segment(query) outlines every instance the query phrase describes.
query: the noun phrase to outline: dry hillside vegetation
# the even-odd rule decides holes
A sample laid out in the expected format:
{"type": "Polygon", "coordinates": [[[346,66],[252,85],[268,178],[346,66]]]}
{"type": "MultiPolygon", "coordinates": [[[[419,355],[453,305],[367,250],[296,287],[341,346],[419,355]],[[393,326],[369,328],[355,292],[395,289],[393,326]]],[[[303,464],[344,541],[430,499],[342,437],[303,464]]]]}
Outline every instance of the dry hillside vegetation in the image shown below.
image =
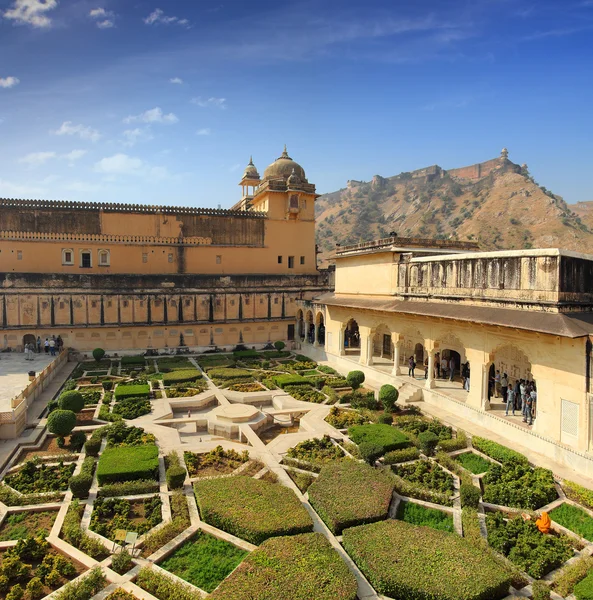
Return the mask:
{"type": "Polygon", "coordinates": [[[477,241],[483,249],[509,249],[557,247],[581,251],[593,243],[593,208],[584,203],[570,206],[560,197],[541,187],[528,175],[500,169],[477,181],[453,178],[448,175],[429,181],[426,177],[414,178],[408,173],[386,179],[375,175],[372,182],[352,183],[345,189],[321,196],[317,202],[317,242],[322,253],[320,257],[325,262],[337,243],[344,245],[386,237],[394,230],[400,237],[415,237],[468,240],[477,241]],[[576,215],[571,209],[581,207],[576,215]]]}

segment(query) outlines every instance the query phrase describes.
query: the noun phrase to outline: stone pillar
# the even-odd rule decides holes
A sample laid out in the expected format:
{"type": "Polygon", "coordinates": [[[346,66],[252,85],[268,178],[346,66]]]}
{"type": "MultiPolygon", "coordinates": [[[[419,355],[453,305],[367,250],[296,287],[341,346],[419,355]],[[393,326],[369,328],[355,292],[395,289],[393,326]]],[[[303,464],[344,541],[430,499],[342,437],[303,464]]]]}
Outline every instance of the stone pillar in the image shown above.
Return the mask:
{"type": "Polygon", "coordinates": [[[345,326],[341,326],[339,331],[338,340],[338,350],[337,354],[340,356],[344,356],[345,354],[344,341],[345,343],[345,326]]]}
{"type": "MultiPolygon", "coordinates": [[[[481,369],[482,373],[481,399],[481,408],[484,410],[491,410],[490,402],[488,398],[488,394],[489,364],[483,364],[481,369]]],[[[470,365],[470,395],[471,393],[471,363],[470,365]]]]}
{"type": "Polygon", "coordinates": [[[371,359],[372,351],[371,346],[372,336],[370,327],[359,326],[360,344],[360,352],[359,363],[363,365],[367,365],[372,364],[372,357],[371,359]]]}
{"type": "Polygon", "coordinates": [[[320,347],[320,344],[318,340],[319,330],[319,326],[316,322],[315,326],[314,335],[314,347],[320,347]]]}
{"type": "Polygon", "coordinates": [[[435,387],[434,373],[435,363],[434,349],[428,350],[428,376],[426,380],[425,386],[427,389],[431,389],[435,387]]]}
{"type": "Polygon", "coordinates": [[[394,362],[392,371],[392,375],[397,376],[400,374],[400,355],[399,338],[399,334],[392,334],[392,342],[394,346],[394,362]]]}

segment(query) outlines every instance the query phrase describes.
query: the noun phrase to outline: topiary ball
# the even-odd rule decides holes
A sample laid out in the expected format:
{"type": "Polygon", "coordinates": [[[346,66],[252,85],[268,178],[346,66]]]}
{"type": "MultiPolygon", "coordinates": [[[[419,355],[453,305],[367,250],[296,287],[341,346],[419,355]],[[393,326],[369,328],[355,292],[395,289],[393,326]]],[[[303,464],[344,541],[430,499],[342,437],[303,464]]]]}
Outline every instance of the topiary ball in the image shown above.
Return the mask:
{"type": "Polygon", "coordinates": [[[399,396],[398,390],[392,385],[387,384],[380,387],[379,398],[385,411],[392,412],[397,401],[399,396]]]}
{"type": "Polygon", "coordinates": [[[59,409],[54,411],[48,416],[47,423],[47,427],[50,432],[58,436],[63,437],[68,436],[72,431],[76,424],[76,417],[75,413],[69,410],[63,410],[59,409]]]}
{"type": "Polygon", "coordinates": [[[97,362],[100,362],[105,355],[105,350],[101,348],[97,348],[92,351],[92,354],[94,358],[97,362]]]}
{"type": "Polygon", "coordinates": [[[358,370],[349,372],[346,378],[349,384],[352,388],[354,390],[358,389],[365,380],[365,376],[363,372],[358,370]]]}
{"type": "Polygon", "coordinates": [[[81,411],[84,407],[85,402],[84,398],[80,392],[73,390],[72,391],[68,391],[61,394],[58,400],[58,407],[63,410],[70,411],[77,413],[81,411]]]}

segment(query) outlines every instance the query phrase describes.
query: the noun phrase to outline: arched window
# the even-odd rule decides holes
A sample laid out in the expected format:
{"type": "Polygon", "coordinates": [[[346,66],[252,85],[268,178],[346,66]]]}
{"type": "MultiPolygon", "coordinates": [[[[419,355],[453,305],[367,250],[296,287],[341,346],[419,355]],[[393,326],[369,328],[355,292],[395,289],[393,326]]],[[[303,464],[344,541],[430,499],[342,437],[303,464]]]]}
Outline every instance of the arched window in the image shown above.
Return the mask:
{"type": "Polygon", "coordinates": [[[293,209],[298,209],[299,207],[299,199],[298,195],[294,194],[290,196],[290,208],[293,209]]]}
{"type": "Polygon", "coordinates": [[[109,250],[99,250],[98,254],[99,262],[98,261],[99,266],[109,266],[110,264],[110,254],[109,250]]]}

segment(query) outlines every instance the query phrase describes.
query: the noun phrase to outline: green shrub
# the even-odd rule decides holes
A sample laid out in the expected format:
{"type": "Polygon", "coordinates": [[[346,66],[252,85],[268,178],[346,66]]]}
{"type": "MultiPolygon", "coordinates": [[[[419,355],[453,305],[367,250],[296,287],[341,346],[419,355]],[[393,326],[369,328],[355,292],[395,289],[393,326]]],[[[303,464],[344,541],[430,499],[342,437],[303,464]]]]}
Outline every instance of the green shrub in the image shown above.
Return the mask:
{"type": "Polygon", "coordinates": [[[55,600],[87,600],[104,588],[107,583],[106,579],[102,572],[100,567],[95,567],[82,578],[68,584],[59,592],[54,596],[55,600]]]}
{"type": "Polygon", "coordinates": [[[314,438],[300,442],[295,447],[288,449],[286,457],[301,460],[316,465],[322,466],[332,461],[341,460],[345,456],[342,450],[332,442],[329,436],[325,435],[321,438],[314,438]]]}
{"type": "Polygon", "coordinates": [[[132,558],[130,554],[125,548],[120,551],[112,556],[111,564],[111,568],[118,574],[122,575],[132,569],[134,565],[132,558]]]}
{"type": "Polygon", "coordinates": [[[378,458],[382,456],[383,452],[383,447],[372,442],[361,442],[358,447],[361,458],[371,465],[373,465],[378,458]]]}
{"type": "Polygon", "coordinates": [[[432,456],[439,441],[438,435],[429,430],[422,432],[418,434],[418,441],[421,451],[427,456],[432,456]]]}
{"type": "Polygon", "coordinates": [[[515,517],[505,521],[503,513],[498,512],[487,514],[486,519],[488,534],[488,542],[494,549],[508,557],[515,564],[532,577],[538,579],[542,577],[568,560],[573,554],[573,550],[569,540],[564,536],[554,536],[542,534],[532,520],[526,521],[520,516],[515,517]]]}
{"type": "Polygon", "coordinates": [[[415,460],[419,458],[420,454],[418,448],[414,447],[408,447],[410,448],[405,448],[388,452],[385,454],[384,459],[385,464],[395,464],[415,460]]]}
{"type": "Polygon", "coordinates": [[[236,358],[260,358],[263,356],[255,350],[239,350],[233,352],[233,357],[236,358]]]}
{"type": "Polygon", "coordinates": [[[310,503],[333,533],[339,535],[343,529],[359,524],[372,522],[386,518],[394,487],[394,475],[385,469],[378,470],[359,462],[348,460],[324,467],[319,476],[308,489],[310,503]]]}
{"type": "Polygon", "coordinates": [[[119,384],[115,389],[114,393],[116,401],[122,400],[126,398],[149,398],[150,389],[149,385],[145,384],[138,384],[140,385],[132,384],[119,384]]]}
{"type": "Polygon", "coordinates": [[[454,532],[454,526],[452,514],[435,509],[422,506],[412,502],[400,502],[397,512],[397,519],[401,520],[408,523],[419,526],[426,526],[434,529],[443,531],[454,532]]]}
{"type": "Polygon", "coordinates": [[[482,479],[484,487],[483,501],[490,503],[519,508],[535,510],[555,500],[557,495],[552,472],[546,469],[537,467],[533,469],[526,463],[515,461],[510,461],[501,466],[494,464],[482,479]]]}
{"type": "Polygon", "coordinates": [[[179,491],[175,491],[171,497],[172,520],[157,530],[147,534],[144,540],[142,555],[146,558],[172,540],[190,526],[190,518],[187,500],[183,493],[179,491]]]}
{"type": "Polygon", "coordinates": [[[33,577],[28,583],[26,587],[26,592],[28,596],[31,600],[37,600],[41,598],[45,595],[44,586],[42,580],[38,577],[33,577]]]}
{"type": "Polygon", "coordinates": [[[325,401],[325,396],[319,392],[312,390],[310,386],[306,385],[300,385],[296,386],[292,385],[288,385],[284,387],[284,391],[291,395],[291,396],[297,400],[316,403],[321,403],[325,401]]]}
{"type": "Polygon", "coordinates": [[[462,508],[466,506],[473,508],[478,508],[481,494],[480,489],[473,485],[462,483],[460,487],[460,496],[462,508]]]}
{"type": "Polygon", "coordinates": [[[350,427],[348,431],[348,435],[352,441],[359,445],[363,442],[369,442],[382,447],[382,453],[403,448],[410,445],[408,437],[396,428],[382,424],[368,424],[350,427]]]}
{"type": "Polygon", "coordinates": [[[392,425],[393,421],[393,419],[392,415],[383,413],[384,414],[379,415],[378,422],[381,424],[392,425]]]}
{"type": "Polygon", "coordinates": [[[105,391],[111,391],[113,387],[114,383],[114,381],[110,380],[106,381],[104,381],[102,382],[102,386],[105,391]]]}
{"type": "Polygon", "coordinates": [[[281,537],[268,540],[246,558],[236,570],[208,597],[212,600],[277,600],[281,598],[311,600],[355,600],[357,596],[357,583],[355,578],[339,555],[322,534],[312,533],[286,537],[281,537]]]}
{"type": "Polygon", "coordinates": [[[282,375],[277,375],[272,377],[272,379],[277,386],[283,389],[288,386],[311,386],[314,384],[311,380],[296,374],[284,374],[282,375]]]}
{"type": "Polygon", "coordinates": [[[94,358],[96,362],[100,362],[103,358],[105,355],[105,350],[101,348],[97,348],[92,351],[93,358],[94,358]]]}
{"type": "Polygon", "coordinates": [[[56,466],[52,466],[42,463],[38,466],[36,461],[32,460],[27,460],[19,470],[5,476],[5,482],[14,489],[23,494],[29,494],[42,493],[56,491],[64,491],[67,489],[69,480],[75,468],[75,464],[68,464],[60,463],[56,466]]]}
{"type": "Polygon", "coordinates": [[[550,511],[549,515],[552,520],[581,536],[589,541],[593,541],[593,518],[581,508],[565,503],[550,511]]]}
{"type": "Polygon", "coordinates": [[[109,554],[101,542],[82,531],[81,526],[81,518],[84,510],[84,506],[80,504],[78,500],[73,500],[68,509],[63,525],[61,534],[64,540],[100,562],[109,554]]]}
{"type": "Polygon", "coordinates": [[[63,410],[59,409],[54,411],[48,416],[47,423],[47,430],[58,436],[63,437],[68,436],[74,428],[76,424],[76,417],[75,413],[69,410],[63,410]]]}
{"type": "Polygon", "coordinates": [[[155,493],[159,491],[159,485],[158,481],[152,480],[137,480],[135,481],[127,481],[108,484],[100,488],[97,493],[97,497],[111,497],[126,496],[155,493]]]}
{"type": "Polygon", "coordinates": [[[339,373],[334,369],[328,366],[324,365],[317,365],[317,370],[323,373],[331,375],[339,375],[339,373]]]}
{"type": "Polygon", "coordinates": [[[523,455],[502,445],[487,439],[476,436],[472,437],[472,444],[474,448],[501,463],[516,463],[528,465],[528,459],[523,455]]]}
{"type": "Polygon", "coordinates": [[[186,369],[184,370],[178,370],[163,374],[163,383],[166,385],[171,385],[177,383],[181,383],[192,382],[198,380],[202,378],[201,372],[196,369],[186,369]]]}
{"type": "Polygon", "coordinates": [[[578,503],[583,505],[588,508],[593,510],[593,491],[586,488],[576,483],[567,480],[563,480],[562,487],[567,497],[578,503]]]}
{"type": "Polygon", "coordinates": [[[382,404],[385,411],[392,412],[399,397],[399,393],[397,389],[392,385],[386,384],[381,387],[379,393],[379,399],[382,404]]]}
{"type": "Polygon", "coordinates": [[[97,472],[98,481],[100,486],[110,483],[133,480],[146,479],[158,479],[158,447],[154,444],[148,444],[144,446],[132,447],[107,448],[102,452],[99,462],[97,472]]]}
{"type": "Polygon", "coordinates": [[[234,368],[218,367],[207,369],[208,376],[212,379],[227,380],[232,380],[244,378],[251,378],[254,372],[244,369],[234,368]]]}
{"type": "Polygon", "coordinates": [[[582,556],[573,562],[567,565],[554,577],[553,588],[560,596],[565,597],[573,593],[575,585],[585,578],[589,572],[593,572],[593,556],[582,556]]]}
{"type": "Polygon", "coordinates": [[[95,461],[93,457],[87,457],[83,462],[81,473],[71,478],[69,483],[74,498],[88,498],[89,492],[92,484],[95,465],[95,461]]]}
{"type": "Polygon", "coordinates": [[[426,527],[418,527],[398,520],[388,520],[377,523],[347,529],[343,535],[343,546],[378,593],[393,598],[423,600],[499,600],[508,594],[510,578],[491,557],[478,552],[465,540],[455,534],[426,527]]]}
{"type": "Polygon", "coordinates": [[[69,440],[69,446],[73,452],[80,452],[86,441],[86,434],[82,431],[77,431],[72,433],[69,440]]]}
{"type": "Polygon", "coordinates": [[[340,399],[340,403],[350,403],[351,407],[355,409],[366,409],[374,411],[381,409],[380,404],[375,397],[374,392],[362,392],[359,390],[352,391],[354,392],[344,394],[340,399]]]}
{"type": "Polygon", "coordinates": [[[170,490],[182,488],[186,477],[186,470],[180,465],[174,465],[169,467],[166,471],[166,478],[168,487],[170,490]]]}
{"type": "Polygon", "coordinates": [[[112,410],[112,415],[118,415],[124,419],[135,419],[146,414],[150,414],[151,410],[151,404],[149,400],[145,398],[135,397],[124,397],[115,404],[112,410]]]}
{"type": "Polygon", "coordinates": [[[100,437],[98,438],[91,436],[84,445],[85,451],[87,455],[97,457],[99,453],[102,441],[100,437]]]}
{"type": "Polygon", "coordinates": [[[346,379],[348,383],[353,390],[355,390],[359,388],[365,380],[365,374],[361,371],[356,370],[348,373],[346,379]]]}
{"type": "Polygon", "coordinates": [[[593,600],[593,570],[590,574],[577,584],[575,585],[574,590],[574,594],[577,600],[593,600]]]}
{"type": "Polygon", "coordinates": [[[353,425],[361,425],[365,423],[365,418],[358,412],[351,410],[341,410],[337,407],[333,406],[325,420],[331,425],[339,429],[347,428],[353,425]]]}
{"type": "Polygon", "coordinates": [[[285,343],[282,341],[276,341],[275,343],[274,341],[274,346],[278,352],[281,352],[285,347],[285,343]]]}
{"type": "Polygon", "coordinates": [[[137,365],[145,366],[145,360],[144,356],[139,355],[135,356],[125,356],[121,357],[121,366],[139,366],[137,365]]]}
{"type": "Polygon", "coordinates": [[[431,431],[438,436],[441,441],[453,438],[452,437],[452,428],[444,425],[436,418],[430,420],[416,415],[406,415],[396,417],[395,422],[397,427],[403,431],[417,437],[422,431],[431,431]]]}
{"type": "Polygon", "coordinates": [[[134,531],[141,535],[162,522],[162,501],[159,495],[131,501],[123,498],[96,498],[93,504],[93,510],[89,526],[91,530],[113,541],[118,529],[129,531],[134,531]]]}
{"type": "Polygon", "coordinates": [[[338,378],[331,379],[327,379],[325,383],[325,385],[331,388],[345,388],[350,387],[346,379],[338,377],[338,378]]]}
{"type": "Polygon", "coordinates": [[[393,469],[396,474],[411,483],[436,492],[448,494],[452,494],[454,489],[453,477],[447,473],[435,463],[425,459],[412,463],[404,465],[394,466],[393,469]]]}
{"type": "Polygon", "coordinates": [[[83,396],[79,391],[71,390],[72,391],[67,391],[61,394],[58,400],[58,407],[63,410],[70,411],[77,413],[83,409],[85,404],[85,400],[83,396]]]}
{"type": "Polygon", "coordinates": [[[457,430],[456,437],[449,439],[441,439],[438,445],[438,449],[447,452],[451,452],[463,449],[467,447],[468,442],[466,434],[463,430],[457,430]]]}
{"type": "Polygon", "coordinates": [[[139,446],[143,446],[148,444],[152,444],[156,441],[153,434],[146,433],[143,428],[132,426],[126,426],[124,422],[119,422],[101,429],[105,432],[101,435],[106,435],[108,443],[108,447],[139,446]]]}
{"type": "Polygon", "coordinates": [[[159,600],[199,600],[202,596],[196,592],[194,588],[175,581],[162,573],[149,567],[143,567],[139,572],[135,583],[141,588],[159,598],[159,600]]]}
{"type": "Polygon", "coordinates": [[[551,597],[549,585],[543,581],[537,581],[533,583],[532,587],[533,597],[532,595],[533,600],[550,600],[551,597]]]}
{"type": "Polygon", "coordinates": [[[198,505],[202,519],[212,525],[257,545],[272,536],[289,535],[311,531],[313,527],[313,523],[308,513],[294,493],[287,487],[244,476],[237,476],[230,478],[204,480],[196,482],[195,491],[198,505]]]}

